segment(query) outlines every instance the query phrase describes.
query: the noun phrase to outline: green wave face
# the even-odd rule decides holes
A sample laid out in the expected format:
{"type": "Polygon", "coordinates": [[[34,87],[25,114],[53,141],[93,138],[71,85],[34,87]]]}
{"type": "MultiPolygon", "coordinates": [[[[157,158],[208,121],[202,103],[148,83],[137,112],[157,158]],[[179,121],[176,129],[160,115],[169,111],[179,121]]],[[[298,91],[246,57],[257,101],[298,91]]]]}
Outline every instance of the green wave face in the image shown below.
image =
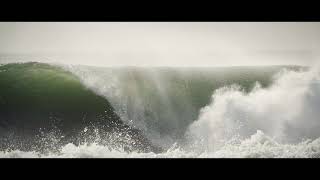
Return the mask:
{"type": "MultiPolygon", "coordinates": [[[[123,131],[128,128],[121,121],[108,101],[104,98],[96,94],[80,83],[79,78],[69,72],[62,69],[62,68],[40,63],[26,63],[22,64],[9,64],[0,66],[0,115],[1,119],[0,124],[0,134],[2,138],[13,134],[22,138],[31,137],[39,134],[39,130],[41,129],[47,132],[54,131],[58,129],[65,139],[77,136],[84,128],[92,126],[101,128],[105,131],[123,131]]],[[[138,136],[139,140],[143,141],[141,136],[137,131],[131,130],[131,134],[138,136]]]]}
{"type": "Polygon", "coordinates": [[[1,109],[6,111],[1,113],[10,113],[7,118],[11,118],[20,126],[28,127],[29,124],[33,126],[37,125],[41,126],[41,124],[35,124],[31,122],[43,123],[46,124],[48,120],[44,119],[40,121],[39,118],[47,117],[42,115],[60,116],[70,121],[64,121],[66,126],[77,128],[77,123],[73,123],[72,121],[87,118],[92,120],[92,117],[102,114],[107,108],[111,108],[108,102],[104,99],[96,95],[91,91],[85,88],[79,81],[79,79],[70,73],[49,65],[36,63],[29,63],[25,64],[12,64],[1,66],[0,86],[1,90],[1,109]],[[33,116],[39,114],[38,118],[33,116]],[[24,120],[29,117],[28,121],[24,120]]]}

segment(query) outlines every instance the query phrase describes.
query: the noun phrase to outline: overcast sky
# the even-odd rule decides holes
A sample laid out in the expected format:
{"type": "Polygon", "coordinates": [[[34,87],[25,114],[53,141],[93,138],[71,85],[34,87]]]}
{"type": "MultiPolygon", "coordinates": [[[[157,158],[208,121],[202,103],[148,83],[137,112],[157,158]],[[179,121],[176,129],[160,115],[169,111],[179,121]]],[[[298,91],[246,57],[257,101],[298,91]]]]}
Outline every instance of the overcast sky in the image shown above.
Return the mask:
{"type": "Polygon", "coordinates": [[[32,23],[27,22],[1,22],[0,27],[0,62],[20,60],[53,61],[53,62],[79,64],[110,66],[126,65],[133,66],[214,66],[247,65],[293,64],[306,65],[311,65],[316,62],[320,55],[320,23],[314,22],[303,23],[299,22],[286,23],[282,22],[274,23],[262,22],[258,23],[250,22],[133,22],[39,22],[32,23]]]}

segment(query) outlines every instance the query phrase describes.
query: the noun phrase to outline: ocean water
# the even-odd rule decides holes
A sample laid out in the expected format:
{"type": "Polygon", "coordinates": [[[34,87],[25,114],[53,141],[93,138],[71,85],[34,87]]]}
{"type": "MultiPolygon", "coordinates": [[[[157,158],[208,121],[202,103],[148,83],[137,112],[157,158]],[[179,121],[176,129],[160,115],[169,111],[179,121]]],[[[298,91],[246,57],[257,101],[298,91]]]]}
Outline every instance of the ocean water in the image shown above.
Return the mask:
{"type": "Polygon", "coordinates": [[[318,108],[320,104],[319,69],[294,66],[240,67],[194,68],[148,68],[130,67],[112,68],[30,62],[31,63],[11,63],[0,66],[0,158],[22,158],[26,157],[39,158],[172,158],[314,158],[318,158],[320,154],[320,125],[318,108]]]}

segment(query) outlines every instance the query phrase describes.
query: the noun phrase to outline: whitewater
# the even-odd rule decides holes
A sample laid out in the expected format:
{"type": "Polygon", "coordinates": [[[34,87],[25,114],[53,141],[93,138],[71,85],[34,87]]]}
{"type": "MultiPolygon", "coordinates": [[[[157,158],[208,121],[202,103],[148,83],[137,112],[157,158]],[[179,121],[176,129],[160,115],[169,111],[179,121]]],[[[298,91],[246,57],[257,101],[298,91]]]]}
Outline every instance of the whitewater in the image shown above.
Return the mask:
{"type": "MultiPolygon", "coordinates": [[[[49,152],[45,153],[34,151],[27,151],[13,150],[0,152],[0,158],[320,158],[320,113],[319,109],[320,103],[320,66],[306,70],[297,70],[284,69],[274,75],[270,86],[263,86],[260,82],[256,82],[254,86],[247,90],[239,83],[233,83],[216,89],[212,92],[207,104],[199,109],[194,105],[189,105],[190,100],[185,98],[189,96],[188,91],[182,91],[181,97],[177,97],[185,109],[180,111],[172,101],[172,99],[167,97],[168,91],[160,77],[155,73],[149,76],[155,88],[149,91],[160,94],[160,100],[155,102],[147,101],[150,97],[140,89],[125,88],[121,80],[110,71],[98,70],[93,70],[77,66],[63,65],[60,66],[76,75],[87,88],[109,100],[117,113],[125,123],[142,131],[151,142],[164,148],[163,152],[159,153],[149,152],[128,152],[124,149],[114,148],[96,143],[86,143],[79,145],[69,143],[60,148],[59,152],[49,152]],[[153,111],[154,104],[162,104],[169,109],[167,114],[163,114],[161,110],[153,111]],[[181,121],[186,117],[192,116],[196,110],[198,115],[191,121],[181,121]],[[180,131],[174,128],[169,131],[162,127],[185,127],[180,131]],[[163,121],[157,122],[155,117],[163,121]],[[128,99],[130,97],[135,99],[128,99]]],[[[185,89],[191,89],[186,84],[185,89]]]]}
{"type": "Polygon", "coordinates": [[[174,146],[165,152],[161,153],[140,153],[134,152],[128,153],[123,150],[113,150],[105,146],[94,144],[86,144],[78,146],[71,144],[64,146],[59,153],[52,153],[44,154],[37,152],[25,152],[17,150],[6,152],[0,152],[0,158],[320,158],[320,139],[312,140],[314,141],[308,140],[295,144],[281,144],[275,141],[261,131],[258,131],[249,138],[241,141],[242,142],[231,144],[227,143],[218,150],[210,152],[211,151],[200,152],[186,151],[174,146]]]}

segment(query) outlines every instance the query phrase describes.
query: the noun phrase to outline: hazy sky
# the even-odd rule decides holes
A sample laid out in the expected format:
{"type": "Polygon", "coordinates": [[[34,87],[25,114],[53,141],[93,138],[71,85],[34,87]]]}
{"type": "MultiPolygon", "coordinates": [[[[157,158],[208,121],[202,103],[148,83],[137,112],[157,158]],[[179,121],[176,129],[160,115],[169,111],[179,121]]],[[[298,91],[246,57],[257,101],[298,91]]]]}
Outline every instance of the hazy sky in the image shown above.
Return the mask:
{"type": "Polygon", "coordinates": [[[1,22],[0,27],[0,63],[13,59],[20,60],[52,61],[63,63],[83,64],[107,66],[121,65],[140,66],[215,66],[240,65],[296,64],[309,65],[317,61],[320,54],[320,23],[312,22],[305,23],[299,22],[286,23],[282,22],[274,23],[262,22],[258,23],[250,22],[133,22],[39,22],[32,23],[27,22],[1,22]]]}

